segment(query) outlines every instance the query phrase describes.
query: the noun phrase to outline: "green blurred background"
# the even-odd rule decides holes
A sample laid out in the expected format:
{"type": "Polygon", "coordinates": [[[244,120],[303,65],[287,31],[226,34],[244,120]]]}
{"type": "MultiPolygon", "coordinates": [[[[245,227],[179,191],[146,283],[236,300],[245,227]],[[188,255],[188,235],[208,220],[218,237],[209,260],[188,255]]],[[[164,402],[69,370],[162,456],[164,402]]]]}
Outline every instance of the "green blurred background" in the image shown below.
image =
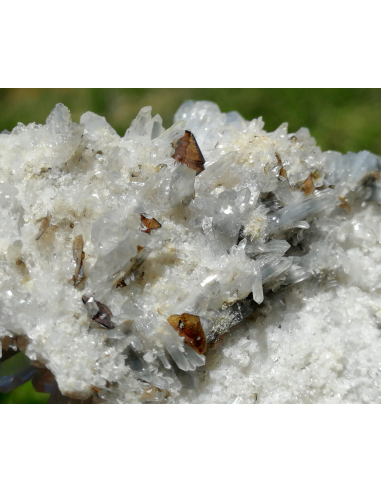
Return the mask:
{"type": "MultiPolygon", "coordinates": [[[[4,129],[10,130],[19,122],[26,124],[32,122],[43,123],[55,104],[61,102],[70,108],[73,121],[78,122],[81,114],[87,111],[92,111],[104,117],[122,136],[142,106],[152,106],[153,114],[160,113],[165,127],[170,127],[175,111],[184,100],[208,100],[217,103],[223,112],[237,110],[247,121],[262,115],[265,123],[265,130],[273,131],[283,122],[289,122],[289,132],[294,132],[303,126],[308,128],[322,150],[336,150],[341,152],[366,150],[381,155],[381,89],[0,89],[0,131],[4,129]]],[[[30,382],[5,395],[0,394],[0,403],[47,403],[48,395],[35,393],[30,382]]]]}
{"type": "Polygon", "coordinates": [[[215,101],[223,112],[237,110],[247,121],[262,115],[265,122],[265,130],[272,131],[285,121],[289,122],[289,131],[294,132],[302,126],[307,126],[323,150],[356,151],[366,149],[381,155],[381,141],[379,137],[381,126],[381,89],[376,89],[0,89],[0,131],[4,129],[10,130],[19,122],[26,124],[30,122],[44,123],[50,111],[58,101],[69,107],[74,121],[78,122],[81,114],[90,110],[105,117],[114,128],[122,136],[141,107],[149,105],[153,107],[153,114],[159,113],[163,118],[165,127],[170,126],[174,113],[182,102],[189,99],[215,101]]]}

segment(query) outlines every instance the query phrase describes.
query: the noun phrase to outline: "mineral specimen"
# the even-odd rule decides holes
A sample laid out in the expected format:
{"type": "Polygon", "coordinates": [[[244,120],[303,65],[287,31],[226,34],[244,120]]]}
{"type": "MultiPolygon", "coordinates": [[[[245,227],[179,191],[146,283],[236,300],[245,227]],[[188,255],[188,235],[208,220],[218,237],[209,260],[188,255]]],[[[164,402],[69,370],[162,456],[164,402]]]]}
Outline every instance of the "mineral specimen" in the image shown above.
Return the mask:
{"type": "Polygon", "coordinates": [[[366,151],[355,153],[322,152],[305,127],[290,135],[285,124],[268,134],[260,117],[248,123],[236,112],[223,114],[214,103],[188,101],[177,110],[174,125],[165,131],[160,116],[151,117],[151,107],[143,108],[122,138],[103,118],[88,111],[74,124],[66,107],[58,103],[43,125],[18,125],[13,131],[0,134],[0,196],[1,214],[0,337],[3,341],[0,392],[8,391],[31,378],[37,390],[51,393],[51,402],[62,403],[309,402],[381,402],[381,383],[379,378],[381,305],[379,290],[381,275],[381,211],[380,158],[366,151]]]}

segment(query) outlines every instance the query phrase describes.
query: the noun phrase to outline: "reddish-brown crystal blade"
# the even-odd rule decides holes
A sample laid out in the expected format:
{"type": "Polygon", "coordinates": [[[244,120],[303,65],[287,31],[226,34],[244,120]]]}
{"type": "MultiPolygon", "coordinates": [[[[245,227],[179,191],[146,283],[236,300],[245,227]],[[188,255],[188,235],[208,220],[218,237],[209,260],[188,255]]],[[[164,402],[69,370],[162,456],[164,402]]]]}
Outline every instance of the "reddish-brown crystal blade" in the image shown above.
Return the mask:
{"type": "Polygon", "coordinates": [[[141,214],[141,221],[144,226],[147,229],[142,231],[150,234],[151,230],[154,229],[158,229],[162,227],[160,223],[154,218],[148,219],[150,218],[145,217],[145,215],[141,214]]]}
{"type": "Polygon", "coordinates": [[[169,316],[168,321],[171,326],[178,332],[180,336],[184,337],[186,343],[193,348],[196,352],[200,354],[204,354],[206,350],[206,339],[204,331],[201,324],[199,316],[196,316],[188,313],[184,313],[181,315],[173,315],[169,316]]]}
{"type": "MultiPolygon", "coordinates": [[[[94,301],[96,304],[99,310],[94,316],[91,316],[92,319],[103,327],[108,329],[112,329],[115,328],[115,324],[111,321],[111,317],[113,316],[112,312],[109,310],[107,306],[98,301],[94,299],[94,301]]],[[[91,299],[86,296],[82,296],[82,300],[84,304],[88,304],[86,303],[91,299]]]]}
{"type": "Polygon", "coordinates": [[[283,166],[282,162],[278,153],[276,152],[275,154],[278,164],[280,167],[279,175],[280,175],[286,179],[287,179],[287,173],[283,166]]]}
{"type": "Polygon", "coordinates": [[[82,263],[83,249],[83,239],[82,235],[76,236],[73,242],[73,255],[76,265],[76,267],[74,277],[75,282],[76,282],[80,273],[82,263]]]}
{"type": "Polygon", "coordinates": [[[315,191],[315,187],[313,182],[312,175],[310,174],[305,181],[301,186],[301,189],[303,189],[306,196],[310,195],[315,191]]]}
{"type": "Polygon", "coordinates": [[[39,231],[35,239],[38,240],[39,240],[49,226],[50,225],[51,217],[52,216],[47,216],[43,221],[39,229],[39,231]]]}
{"type": "Polygon", "coordinates": [[[191,132],[187,130],[182,138],[178,139],[173,144],[174,149],[175,147],[175,152],[172,157],[177,161],[185,165],[191,169],[196,170],[196,175],[197,175],[204,170],[204,166],[205,160],[194,136],[191,132]]]}
{"type": "Polygon", "coordinates": [[[337,206],[344,209],[347,214],[349,214],[351,212],[351,208],[348,202],[345,197],[340,197],[340,196],[338,197],[341,202],[341,204],[337,206]]]}

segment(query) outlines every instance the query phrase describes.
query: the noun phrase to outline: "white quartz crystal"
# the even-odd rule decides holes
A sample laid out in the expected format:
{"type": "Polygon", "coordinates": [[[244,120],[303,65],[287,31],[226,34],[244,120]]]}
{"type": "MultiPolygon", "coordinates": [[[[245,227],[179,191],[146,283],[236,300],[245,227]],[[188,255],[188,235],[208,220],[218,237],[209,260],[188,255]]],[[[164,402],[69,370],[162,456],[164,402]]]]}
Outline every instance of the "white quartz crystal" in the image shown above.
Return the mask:
{"type": "Polygon", "coordinates": [[[170,403],[282,403],[381,402],[380,356],[381,352],[381,213],[380,158],[368,152],[350,153],[322,152],[305,127],[290,135],[285,124],[268,134],[260,117],[248,123],[236,111],[224,115],[214,103],[187,101],[177,110],[173,127],[164,130],[160,116],[151,117],[151,107],[144,107],[121,138],[104,118],[87,111],[78,124],[72,122],[68,108],[58,103],[44,125],[20,124],[10,133],[0,134],[0,208],[2,233],[0,237],[0,337],[24,334],[30,340],[25,354],[39,361],[53,372],[63,395],[85,399],[97,391],[94,400],[107,403],[165,402],[170,403]],[[205,354],[197,353],[169,324],[168,317],[185,313],[199,316],[209,346],[205,354]],[[173,144],[187,130],[193,133],[205,159],[204,170],[200,173],[173,159],[173,144]],[[80,268],[73,258],[73,241],[82,235],[85,256],[76,280],[72,277],[80,268]],[[157,220],[162,227],[145,234],[140,215],[157,220]],[[93,319],[98,315],[109,325],[107,329],[93,319]],[[112,312],[110,317],[96,301],[112,312]],[[308,178],[314,187],[307,191],[308,178]]]}

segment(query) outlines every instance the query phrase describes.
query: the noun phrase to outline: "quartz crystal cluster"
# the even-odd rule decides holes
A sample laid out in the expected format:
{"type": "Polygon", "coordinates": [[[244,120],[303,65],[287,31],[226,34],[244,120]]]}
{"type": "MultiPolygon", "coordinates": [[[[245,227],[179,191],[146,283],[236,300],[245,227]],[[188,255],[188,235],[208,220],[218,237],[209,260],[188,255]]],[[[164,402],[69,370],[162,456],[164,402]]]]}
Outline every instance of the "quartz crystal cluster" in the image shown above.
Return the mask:
{"type": "Polygon", "coordinates": [[[366,151],[355,153],[322,152],[305,127],[290,135],[285,123],[272,133],[265,132],[262,118],[246,121],[236,112],[222,113],[214,103],[186,101],[177,111],[173,125],[165,131],[160,116],[151,117],[151,107],[144,107],[121,138],[103,117],[87,111],[76,124],[71,121],[69,109],[58,103],[43,125],[22,125],[0,135],[0,212],[1,216],[0,333],[2,356],[0,371],[0,391],[8,391],[31,378],[36,390],[51,393],[51,402],[135,403],[274,402],[381,402],[380,364],[381,282],[380,158],[366,151]]]}

